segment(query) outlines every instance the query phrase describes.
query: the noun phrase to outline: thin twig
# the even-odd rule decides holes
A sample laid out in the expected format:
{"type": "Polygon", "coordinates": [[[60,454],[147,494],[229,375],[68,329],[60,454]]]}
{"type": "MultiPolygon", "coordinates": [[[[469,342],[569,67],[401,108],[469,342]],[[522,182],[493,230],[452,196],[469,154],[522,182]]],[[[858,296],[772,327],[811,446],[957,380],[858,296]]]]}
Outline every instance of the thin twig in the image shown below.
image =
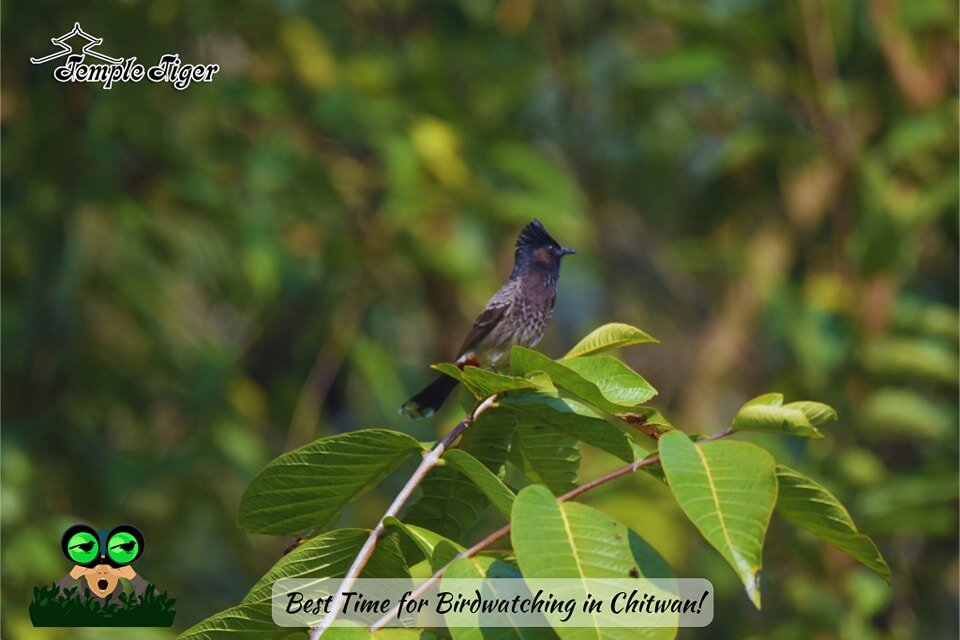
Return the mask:
{"type": "Polygon", "coordinates": [[[423,458],[420,464],[371,532],[342,581],[330,606],[319,626],[311,631],[310,640],[316,640],[333,624],[343,603],[343,592],[351,588],[372,556],[377,544],[385,531],[385,520],[389,517],[396,517],[408,499],[430,471],[436,466],[445,452],[470,425],[485,411],[495,403],[497,396],[493,395],[481,402],[473,412],[462,420],[435,446],[423,458]]]}
{"type": "MultiPolygon", "coordinates": [[[[409,596],[408,601],[414,600],[419,597],[436,582],[440,579],[451,564],[457,560],[471,557],[505,536],[511,531],[510,523],[493,532],[466,550],[462,551],[417,587],[409,596]]],[[[620,477],[633,473],[660,460],[658,454],[637,461],[577,487],[557,498],[559,502],[568,501],[586,492],[620,477]]],[[[369,627],[369,631],[374,632],[386,625],[389,620],[398,614],[395,610],[386,614],[369,627]]],[[[724,431],[705,438],[697,443],[709,442],[729,436],[733,433],[733,429],[729,428],[724,431]]]]}

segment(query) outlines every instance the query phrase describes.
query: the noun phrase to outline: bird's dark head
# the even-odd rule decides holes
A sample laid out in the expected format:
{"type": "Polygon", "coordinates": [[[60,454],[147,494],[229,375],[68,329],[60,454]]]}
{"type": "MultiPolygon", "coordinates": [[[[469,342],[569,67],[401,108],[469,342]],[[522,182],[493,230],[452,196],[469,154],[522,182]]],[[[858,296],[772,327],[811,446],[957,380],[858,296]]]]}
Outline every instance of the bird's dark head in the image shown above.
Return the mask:
{"type": "Polygon", "coordinates": [[[554,273],[558,273],[562,256],[576,253],[574,249],[562,246],[549,234],[541,222],[535,219],[522,230],[517,240],[515,255],[515,274],[519,268],[544,269],[554,273]]]}

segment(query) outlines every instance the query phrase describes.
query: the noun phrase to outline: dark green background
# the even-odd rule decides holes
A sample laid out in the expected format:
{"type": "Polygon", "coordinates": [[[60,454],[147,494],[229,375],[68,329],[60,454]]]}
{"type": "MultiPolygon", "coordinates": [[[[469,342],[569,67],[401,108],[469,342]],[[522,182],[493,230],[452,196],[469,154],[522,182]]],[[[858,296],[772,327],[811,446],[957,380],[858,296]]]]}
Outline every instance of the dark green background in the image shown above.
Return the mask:
{"type": "MultiPolygon", "coordinates": [[[[454,410],[434,422],[405,423],[395,409],[428,375],[426,363],[450,358],[472,318],[509,271],[515,233],[534,215],[580,253],[564,262],[557,313],[541,348],[555,357],[601,321],[633,322],[663,341],[627,351],[626,358],[662,392],[654,404],[686,431],[720,431],[745,399],[768,390],[829,402],[841,413],[824,441],[773,441],[784,460],[818,478],[849,506],[861,529],[876,539],[894,570],[891,589],[855,562],[774,519],[765,553],[764,610],[754,612],[731,571],[684,519],[660,485],[643,478],[622,480],[586,498],[646,537],[683,575],[709,577],[718,588],[717,619],[708,631],[681,631],[685,638],[954,638],[957,634],[957,289],[957,10],[947,0],[478,1],[464,2],[2,2],[2,41],[2,634],[10,638],[60,638],[62,632],[29,628],[30,589],[69,571],[58,537],[75,520],[107,528],[130,521],[147,536],[137,570],[177,598],[177,630],[238,601],[288,541],[240,533],[234,519],[242,488],[268,459],[317,436],[369,426],[403,429],[427,440],[452,423],[454,410]],[[146,82],[103,88],[56,83],[49,65],[30,65],[76,22],[105,41],[99,50],[153,64],[164,53],[222,65],[214,83],[179,90],[146,82]]],[[[370,527],[401,479],[392,478],[346,513],[341,523],[370,527]]],[[[582,477],[593,478],[615,463],[591,452],[582,477]]],[[[125,637],[167,638],[167,630],[125,637]]],[[[72,637],[103,638],[95,629],[72,637]]]]}

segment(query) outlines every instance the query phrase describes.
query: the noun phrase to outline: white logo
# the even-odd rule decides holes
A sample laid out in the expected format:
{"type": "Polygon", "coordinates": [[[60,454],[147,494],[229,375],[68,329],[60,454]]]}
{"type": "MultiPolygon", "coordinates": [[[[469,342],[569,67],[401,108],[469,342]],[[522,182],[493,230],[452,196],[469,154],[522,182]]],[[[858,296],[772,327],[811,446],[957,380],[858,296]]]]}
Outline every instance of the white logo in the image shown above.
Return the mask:
{"type": "Polygon", "coordinates": [[[103,39],[87,34],[77,21],[72,30],[50,41],[60,50],[39,58],[30,57],[32,64],[40,64],[66,57],[64,64],[53,69],[53,78],[60,82],[87,82],[100,83],[107,91],[117,82],[141,82],[144,78],[156,83],[167,82],[179,90],[184,90],[193,82],[212,82],[214,76],[221,68],[216,64],[183,64],[178,54],[166,54],[161,56],[157,65],[147,68],[137,62],[136,57],[126,58],[115,58],[93,49],[103,44],[103,39]],[[77,47],[80,41],[86,41],[78,53],[69,43],[72,39],[77,47]],[[84,64],[87,56],[103,62],[94,64],[84,64]]]}

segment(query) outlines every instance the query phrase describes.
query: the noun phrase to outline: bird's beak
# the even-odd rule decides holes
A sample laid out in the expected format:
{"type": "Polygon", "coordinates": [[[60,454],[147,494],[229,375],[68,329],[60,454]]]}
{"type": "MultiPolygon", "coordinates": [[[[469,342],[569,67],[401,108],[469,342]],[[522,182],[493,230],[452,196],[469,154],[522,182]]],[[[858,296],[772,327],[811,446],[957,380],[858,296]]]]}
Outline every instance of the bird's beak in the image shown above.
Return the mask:
{"type": "Polygon", "coordinates": [[[559,253],[560,256],[570,255],[572,254],[576,254],[576,252],[573,248],[569,247],[561,247],[559,253]]]}

